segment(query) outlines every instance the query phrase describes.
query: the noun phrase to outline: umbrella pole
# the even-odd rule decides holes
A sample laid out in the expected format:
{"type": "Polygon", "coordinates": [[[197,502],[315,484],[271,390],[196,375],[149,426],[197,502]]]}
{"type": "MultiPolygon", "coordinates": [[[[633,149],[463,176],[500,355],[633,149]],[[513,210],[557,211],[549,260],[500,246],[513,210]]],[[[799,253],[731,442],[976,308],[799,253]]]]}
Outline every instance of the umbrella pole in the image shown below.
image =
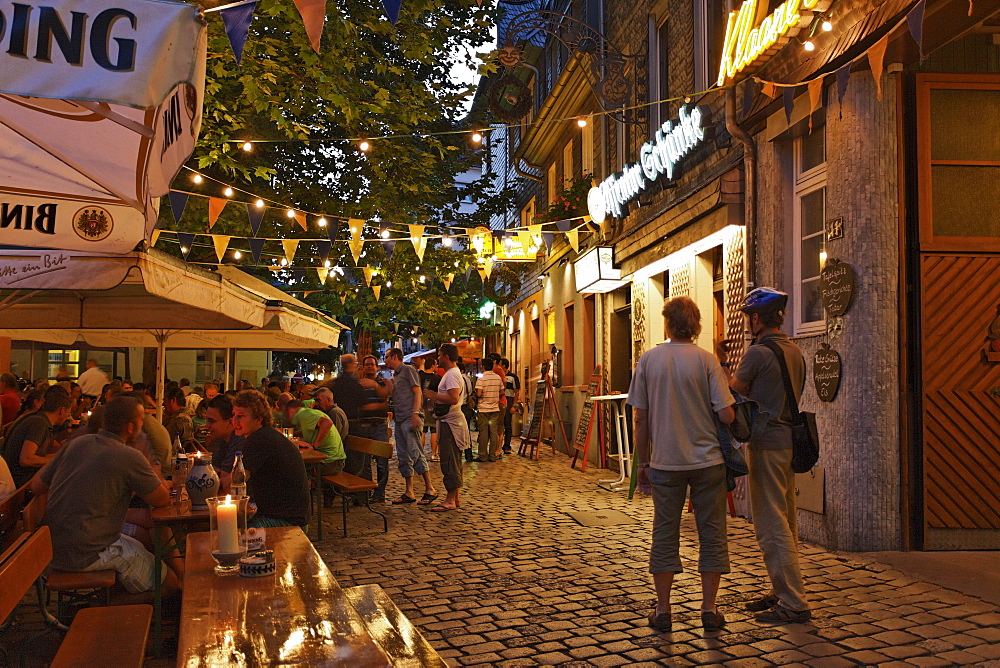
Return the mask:
{"type": "Polygon", "coordinates": [[[160,332],[154,333],[157,343],[156,380],[156,393],[155,398],[157,405],[157,420],[162,422],[163,412],[163,399],[165,380],[165,343],[167,336],[166,332],[160,332]]]}
{"type": "Polygon", "coordinates": [[[226,347],[225,352],[224,377],[223,378],[224,391],[227,390],[232,389],[235,383],[231,383],[230,376],[231,370],[230,365],[231,349],[226,347]]]}

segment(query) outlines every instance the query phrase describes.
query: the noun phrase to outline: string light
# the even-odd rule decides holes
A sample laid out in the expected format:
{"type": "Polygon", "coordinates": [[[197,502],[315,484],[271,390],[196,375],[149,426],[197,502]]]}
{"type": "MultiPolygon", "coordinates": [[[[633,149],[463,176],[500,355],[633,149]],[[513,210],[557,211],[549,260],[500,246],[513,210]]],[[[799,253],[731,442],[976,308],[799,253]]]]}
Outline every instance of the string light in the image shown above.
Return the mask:
{"type": "Polygon", "coordinates": [[[233,190],[231,187],[227,187],[224,192],[225,197],[232,197],[233,195],[233,190]]]}
{"type": "Polygon", "coordinates": [[[329,268],[331,267],[331,261],[328,259],[324,261],[324,267],[329,268]]]}
{"type": "Polygon", "coordinates": [[[833,30],[833,23],[828,19],[824,19],[821,25],[822,31],[829,32],[833,30]]]}
{"type": "Polygon", "coordinates": [[[418,343],[418,338],[413,336],[412,341],[414,344],[418,343]]]}
{"type": "Polygon", "coordinates": [[[385,286],[386,288],[390,288],[392,284],[392,283],[391,279],[390,281],[386,281],[385,286]]]}
{"type": "Polygon", "coordinates": [[[815,50],[815,46],[812,40],[806,40],[803,45],[805,50],[810,52],[815,50]]]}
{"type": "Polygon", "coordinates": [[[360,151],[365,152],[369,151],[371,147],[369,141],[365,140],[361,140],[358,146],[360,151]]]}
{"type": "Polygon", "coordinates": [[[452,239],[450,236],[447,235],[443,236],[442,241],[443,246],[447,247],[451,247],[452,245],[452,239]]]}
{"type": "Polygon", "coordinates": [[[257,199],[254,205],[258,208],[264,208],[265,204],[263,200],[261,199],[257,199]]]}
{"type": "Polygon", "coordinates": [[[251,142],[247,141],[248,142],[243,143],[242,148],[245,152],[251,152],[253,148],[253,146],[251,142]]]}
{"type": "Polygon", "coordinates": [[[283,267],[288,265],[288,261],[286,258],[282,258],[280,262],[280,265],[283,266],[283,267]]]}
{"type": "Polygon", "coordinates": [[[326,227],[327,225],[327,221],[325,217],[322,217],[318,219],[317,223],[319,227],[326,227]]]}
{"type": "Polygon", "coordinates": [[[180,249],[182,253],[187,254],[189,251],[188,247],[185,246],[181,246],[180,249]]]}
{"type": "Polygon", "coordinates": [[[424,275],[420,275],[419,278],[420,283],[425,283],[426,278],[424,275]]]}
{"type": "Polygon", "coordinates": [[[197,184],[198,184],[202,183],[203,179],[203,177],[199,174],[195,173],[192,177],[192,181],[197,184]]]}
{"type": "Polygon", "coordinates": [[[384,239],[389,239],[391,234],[390,230],[386,229],[381,232],[381,237],[384,239]]]}
{"type": "Polygon", "coordinates": [[[588,125],[588,121],[586,117],[585,116],[581,116],[576,119],[576,123],[578,127],[583,128],[587,126],[588,125]]]}
{"type": "Polygon", "coordinates": [[[482,134],[478,131],[474,131],[471,136],[471,141],[477,144],[482,142],[483,138],[482,134]]]}
{"type": "Polygon", "coordinates": [[[288,209],[286,212],[286,216],[290,219],[294,218],[295,216],[295,211],[292,209],[288,209]]]}
{"type": "Polygon", "coordinates": [[[238,250],[234,250],[233,255],[234,259],[238,260],[242,258],[242,252],[238,250]]]}

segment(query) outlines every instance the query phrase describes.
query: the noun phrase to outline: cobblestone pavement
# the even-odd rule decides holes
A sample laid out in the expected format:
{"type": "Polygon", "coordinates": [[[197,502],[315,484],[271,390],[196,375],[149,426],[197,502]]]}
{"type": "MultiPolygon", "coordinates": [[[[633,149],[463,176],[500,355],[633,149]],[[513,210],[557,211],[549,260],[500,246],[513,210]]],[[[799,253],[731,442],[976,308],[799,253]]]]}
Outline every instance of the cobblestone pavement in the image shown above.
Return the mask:
{"type": "MultiPolygon", "coordinates": [[[[815,614],[811,623],[775,626],[757,624],[740,604],[761,595],[766,585],[765,571],[749,523],[733,518],[729,525],[732,573],[725,577],[718,604],[730,623],[722,633],[705,634],[699,625],[700,588],[696,571],[697,545],[691,515],[685,513],[681,553],[689,570],[675,580],[673,634],[659,634],[645,625],[655,599],[647,564],[652,517],[652,501],[638,496],[629,503],[624,492],[607,492],[595,484],[610,472],[570,470],[566,455],[543,453],[539,462],[514,455],[494,464],[466,464],[461,510],[437,514],[414,505],[387,507],[389,534],[381,534],[381,521],[361,507],[348,514],[350,538],[342,539],[339,513],[328,520],[329,538],[316,545],[343,587],[378,583],[451,665],[731,665],[943,665],[992,663],[1000,666],[1000,609],[975,598],[914,579],[879,563],[865,563],[810,545],[802,545],[803,571],[815,614]],[[615,526],[584,527],[566,513],[622,510],[632,521],[615,526]]],[[[392,499],[403,489],[394,462],[388,493],[392,499]]],[[[434,464],[435,482],[440,483],[439,468],[434,464]]]]}

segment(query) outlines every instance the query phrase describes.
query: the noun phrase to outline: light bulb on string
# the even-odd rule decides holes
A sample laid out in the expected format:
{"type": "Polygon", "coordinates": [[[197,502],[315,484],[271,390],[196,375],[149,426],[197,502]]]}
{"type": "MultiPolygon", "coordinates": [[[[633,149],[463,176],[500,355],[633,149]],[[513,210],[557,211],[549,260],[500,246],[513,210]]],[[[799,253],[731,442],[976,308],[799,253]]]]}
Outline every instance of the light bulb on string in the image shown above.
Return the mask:
{"type": "Polygon", "coordinates": [[[232,197],[233,195],[233,190],[231,187],[227,187],[224,192],[225,197],[232,197]]]}
{"type": "Polygon", "coordinates": [[[194,183],[198,184],[202,183],[203,179],[202,175],[195,173],[192,177],[192,179],[194,183]]]}
{"type": "Polygon", "coordinates": [[[381,232],[381,237],[384,239],[389,239],[391,234],[390,229],[386,229],[381,232]]]}
{"type": "Polygon", "coordinates": [[[184,246],[181,246],[180,249],[183,254],[187,254],[189,251],[188,247],[184,246]]]}
{"type": "Polygon", "coordinates": [[[418,343],[418,338],[413,336],[412,341],[414,344],[418,343]]]}
{"type": "Polygon", "coordinates": [[[367,140],[361,140],[358,145],[359,150],[362,152],[367,152],[370,150],[371,146],[370,142],[367,140]]]}
{"type": "Polygon", "coordinates": [[[242,252],[238,250],[234,250],[233,255],[234,259],[239,260],[242,258],[242,252]]]}
{"type": "Polygon", "coordinates": [[[426,278],[424,275],[420,275],[419,278],[419,282],[421,283],[425,283],[426,278]]]}
{"type": "Polygon", "coordinates": [[[583,128],[588,125],[588,121],[587,117],[583,116],[579,116],[576,120],[577,127],[583,128]]]}
{"type": "Polygon", "coordinates": [[[263,200],[261,199],[257,199],[255,204],[257,208],[264,208],[265,204],[263,200]]]}
{"type": "Polygon", "coordinates": [[[283,267],[288,265],[288,261],[286,258],[282,258],[280,262],[280,265],[283,267]]]}
{"type": "Polygon", "coordinates": [[[453,241],[451,237],[445,234],[442,238],[442,245],[446,247],[451,247],[453,241]]]}
{"type": "Polygon", "coordinates": [[[386,281],[385,286],[386,288],[390,288],[392,284],[392,281],[390,280],[388,281],[386,281]]]}
{"type": "Polygon", "coordinates": [[[328,259],[324,261],[324,267],[329,268],[331,267],[331,261],[328,259]]]}
{"type": "Polygon", "coordinates": [[[287,209],[286,214],[287,218],[291,219],[295,217],[295,211],[292,209],[287,209]]]}
{"type": "Polygon", "coordinates": [[[326,227],[327,225],[327,220],[324,218],[326,217],[322,217],[318,219],[317,223],[319,227],[326,227]]]}
{"type": "Polygon", "coordinates": [[[806,51],[810,51],[810,52],[815,50],[815,44],[811,41],[813,40],[808,40],[804,42],[803,46],[806,51]]]}
{"type": "Polygon", "coordinates": [[[506,247],[508,250],[512,247],[514,242],[512,238],[510,237],[505,237],[503,242],[506,247]]]}
{"type": "Polygon", "coordinates": [[[824,32],[829,32],[833,30],[833,23],[828,19],[822,20],[821,27],[824,32]]]}
{"type": "Polygon", "coordinates": [[[471,141],[477,144],[481,143],[483,139],[483,135],[478,131],[474,131],[471,136],[471,141]]]}
{"type": "Polygon", "coordinates": [[[253,146],[251,142],[248,141],[243,143],[242,148],[245,152],[251,152],[253,148],[253,146]]]}

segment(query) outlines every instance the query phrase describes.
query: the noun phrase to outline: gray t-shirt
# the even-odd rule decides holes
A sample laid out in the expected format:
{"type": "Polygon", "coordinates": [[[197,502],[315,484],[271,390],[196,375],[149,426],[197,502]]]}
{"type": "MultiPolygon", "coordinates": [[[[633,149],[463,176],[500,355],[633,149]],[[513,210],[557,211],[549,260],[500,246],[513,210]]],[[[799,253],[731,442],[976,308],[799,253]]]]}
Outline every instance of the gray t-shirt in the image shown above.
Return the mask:
{"type": "Polygon", "coordinates": [[[146,458],[138,451],[126,445],[114,434],[103,430],[98,433],[77,438],[65,445],[39,475],[41,480],[49,485],[48,500],[44,521],[51,529],[53,552],[52,567],[79,571],[94,563],[102,551],[119,539],[132,495],[147,496],[161,485],[146,458]]]}
{"type": "Polygon", "coordinates": [[[35,454],[40,457],[48,456],[52,443],[52,424],[47,416],[41,411],[20,420],[9,433],[3,445],[3,456],[6,460],[15,483],[17,487],[27,483],[38,470],[39,466],[22,466],[20,462],[21,453],[25,442],[29,441],[34,443],[38,446],[35,454]]]}
{"type": "Polygon", "coordinates": [[[656,469],[670,471],[695,470],[724,463],[713,414],[735,403],[722,370],[716,358],[694,344],[665,342],[644,353],[638,362],[629,390],[627,404],[649,411],[649,432],[651,453],[650,466],[656,469]]]}
{"type": "MultiPolygon", "coordinates": [[[[751,442],[751,447],[762,449],[783,449],[792,447],[791,432],[791,412],[785,400],[785,392],[779,364],[775,355],[770,349],[759,343],[749,347],[735,372],[735,377],[749,387],[748,398],[758,403],[762,412],[766,411],[770,417],[760,436],[751,442]]],[[[796,400],[800,400],[805,380],[805,363],[801,350],[785,333],[780,332],[761,338],[774,340],[783,350],[793,389],[796,393],[796,400]]]]}
{"type": "Polygon", "coordinates": [[[413,388],[417,387],[419,393],[421,384],[417,371],[411,365],[403,364],[393,371],[393,390],[392,394],[394,421],[401,422],[409,419],[413,413],[414,395],[413,388]]]}

